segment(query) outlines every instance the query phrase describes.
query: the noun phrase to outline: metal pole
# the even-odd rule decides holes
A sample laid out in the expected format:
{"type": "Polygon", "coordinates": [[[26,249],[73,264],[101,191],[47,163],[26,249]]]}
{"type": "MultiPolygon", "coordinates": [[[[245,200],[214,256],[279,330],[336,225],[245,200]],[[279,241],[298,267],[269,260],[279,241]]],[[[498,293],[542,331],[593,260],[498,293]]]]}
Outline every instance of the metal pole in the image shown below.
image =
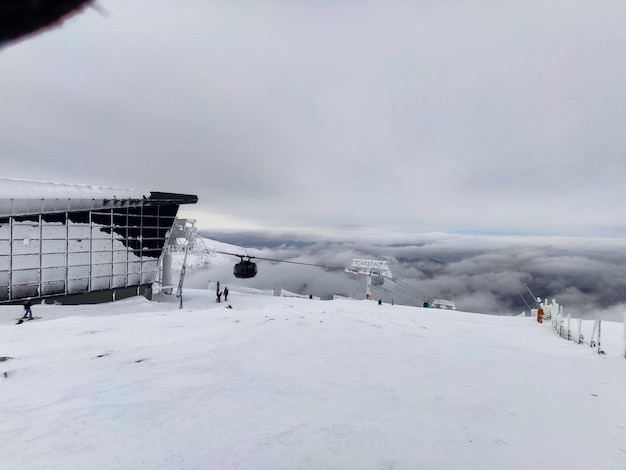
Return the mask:
{"type": "Polygon", "coordinates": [[[43,226],[42,228],[43,220],[41,212],[38,217],[39,231],[39,277],[38,296],[41,297],[43,296],[43,284],[42,280],[43,276],[43,254],[42,250],[43,242],[42,237],[43,239],[43,226]]]}
{"type": "Polygon", "coordinates": [[[578,319],[578,335],[577,340],[578,344],[581,344],[583,342],[582,337],[582,317],[578,319]]]}
{"type": "Polygon", "coordinates": [[[626,357],[626,313],[623,314],[624,318],[624,332],[625,350],[625,359],[626,357]]]}
{"type": "MultiPolygon", "coordinates": [[[[186,268],[185,264],[182,265],[178,288],[177,291],[176,296],[180,298],[179,310],[183,308],[183,285],[186,268]]],[[[186,256],[185,259],[184,264],[186,261],[186,256]]]]}
{"type": "MultiPolygon", "coordinates": [[[[532,309],[532,307],[531,307],[523,296],[522,293],[518,291],[518,293],[522,299],[524,303],[525,303],[529,310],[530,312],[532,309]]],[[[531,311],[531,315],[532,317],[532,313],[531,311]]]]}
{"type": "Polygon", "coordinates": [[[537,308],[541,308],[541,306],[538,301],[537,299],[532,292],[526,283],[524,283],[524,285],[530,294],[534,301],[537,307],[537,308]]]}
{"type": "Polygon", "coordinates": [[[590,347],[594,347],[594,341],[595,333],[597,328],[598,322],[597,318],[594,323],[594,325],[590,339],[590,347]]]}
{"type": "Polygon", "coordinates": [[[14,244],[13,237],[13,222],[14,220],[12,216],[9,219],[9,267],[8,290],[8,299],[13,301],[13,242],[14,244]]]}
{"type": "Polygon", "coordinates": [[[69,290],[69,255],[70,257],[69,250],[69,214],[67,211],[65,214],[65,285],[64,294],[68,296],[69,290]]]}

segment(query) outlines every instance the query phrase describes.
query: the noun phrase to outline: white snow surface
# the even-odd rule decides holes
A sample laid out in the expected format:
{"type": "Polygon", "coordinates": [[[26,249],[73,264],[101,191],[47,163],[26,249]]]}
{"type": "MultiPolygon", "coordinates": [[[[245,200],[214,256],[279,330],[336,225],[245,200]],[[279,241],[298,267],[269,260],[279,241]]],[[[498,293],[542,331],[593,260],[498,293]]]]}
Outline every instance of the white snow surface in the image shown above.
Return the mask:
{"type": "Polygon", "coordinates": [[[213,290],[186,290],[182,310],[176,297],[163,296],[162,303],[135,298],[108,304],[79,306],[35,305],[32,311],[43,318],[15,326],[21,306],[0,306],[0,356],[12,358],[0,363],[0,450],[2,469],[395,469],[626,469],[626,367],[622,323],[602,322],[603,345],[608,354],[600,356],[590,347],[560,339],[548,323],[540,324],[528,317],[503,317],[348,300],[326,301],[251,295],[232,291],[227,302],[216,303],[213,290]]]}

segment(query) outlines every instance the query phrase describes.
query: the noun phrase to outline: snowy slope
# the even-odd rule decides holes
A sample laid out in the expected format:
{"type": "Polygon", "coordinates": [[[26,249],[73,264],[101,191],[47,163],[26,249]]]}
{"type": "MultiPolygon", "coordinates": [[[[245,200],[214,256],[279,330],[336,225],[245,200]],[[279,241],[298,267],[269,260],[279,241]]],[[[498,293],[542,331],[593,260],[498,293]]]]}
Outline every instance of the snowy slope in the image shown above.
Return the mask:
{"type": "Polygon", "coordinates": [[[36,305],[33,311],[43,319],[15,326],[12,320],[20,314],[19,306],[0,306],[0,355],[13,358],[0,363],[0,452],[3,469],[398,469],[624,469],[626,460],[626,377],[621,324],[603,322],[603,336],[608,356],[602,358],[590,348],[560,339],[548,324],[539,324],[529,318],[502,317],[345,300],[328,301],[248,295],[230,291],[229,304],[215,303],[212,290],[187,290],[183,310],[172,297],[159,304],[136,298],[105,305],[77,306],[36,305]]]}

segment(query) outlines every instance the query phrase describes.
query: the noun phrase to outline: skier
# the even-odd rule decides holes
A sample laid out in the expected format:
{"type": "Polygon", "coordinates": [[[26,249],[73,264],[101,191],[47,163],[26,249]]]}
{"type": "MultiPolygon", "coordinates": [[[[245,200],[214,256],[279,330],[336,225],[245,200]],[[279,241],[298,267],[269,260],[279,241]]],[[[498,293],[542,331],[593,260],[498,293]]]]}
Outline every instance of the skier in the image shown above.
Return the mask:
{"type": "Polygon", "coordinates": [[[30,297],[29,297],[24,300],[23,304],[24,312],[24,316],[21,318],[24,319],[28,318],[30,320],[32,320],[33,319],[32,310],[31,311],[32,302],[30,297]]]}
{"type": "Polygon", "coordinates": [[[223,292],[225,301],[227,301],[228,297],[228,295],[229,291],[227,287],[225,287],[223,292]]]}
{"type": "Polygon", "coordinates": [[[217,293],[217,297],[216,301],[219,302],[221,302],[221,299],[222,291],[218,291],[217,293]]]}

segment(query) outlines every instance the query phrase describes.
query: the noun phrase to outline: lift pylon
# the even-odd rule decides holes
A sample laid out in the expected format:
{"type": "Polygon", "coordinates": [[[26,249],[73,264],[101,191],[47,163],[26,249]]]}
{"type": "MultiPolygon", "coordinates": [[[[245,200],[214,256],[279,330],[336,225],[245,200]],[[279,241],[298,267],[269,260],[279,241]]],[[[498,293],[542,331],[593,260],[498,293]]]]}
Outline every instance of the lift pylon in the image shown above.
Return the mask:
{"type": "Polygon", "coordinates": [[[393,280],[393,276],[388,264],[387,261],[357,259],[353,259],[351,265],[345,268],[345,271],[349,273],[365,275],[366,276],[366,291],[365,298],[369,300],[372,298],[371,291],[371,284],[372,276],[379,276],[386,277],[393,280]]]}

